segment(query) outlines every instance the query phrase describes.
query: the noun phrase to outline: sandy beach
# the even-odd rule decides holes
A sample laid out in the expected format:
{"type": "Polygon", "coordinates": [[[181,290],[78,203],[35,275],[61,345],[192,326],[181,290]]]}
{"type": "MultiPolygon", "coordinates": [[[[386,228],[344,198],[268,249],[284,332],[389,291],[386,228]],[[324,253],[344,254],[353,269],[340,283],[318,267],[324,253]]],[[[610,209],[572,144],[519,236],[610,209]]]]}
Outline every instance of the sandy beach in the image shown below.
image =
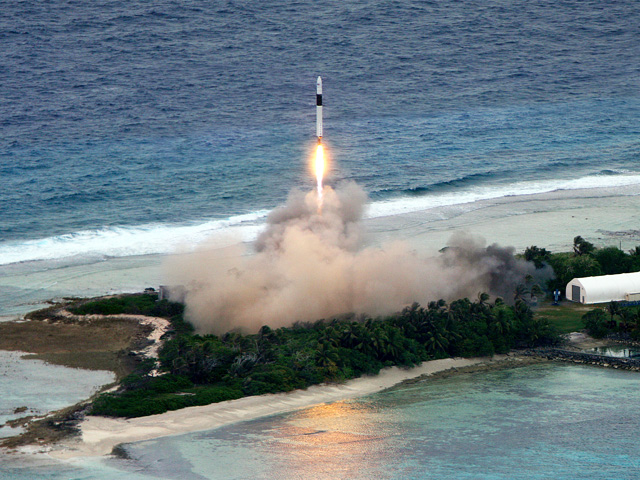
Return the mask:
{"type": "Polygon", "coordinates": [[[341,384],[325,384],[285,393],[246,397],[236,400],[222,402],[205,406],[191,407],[158,415],[129,419],[120,419],[92,416],[86,417],[80,425],[81,437],[53,446],[49,453],[53,457],[63,459],[85,456],[100,456],[110,454],[116,445],[199,431],[210,430],[234,423],[282,413],[324,403],[342,401],[378,392],[392,387],[404,381],[453,369],[499,362],[509,357],[497,356],[493,358],[449,359],[429,361],[411,369],[387,368],[378,375],[354,379],[341,384]]]}
{"type": "Polygon", "coordinates": [[[574,237],[580,235],[599,247],[614,245],[626,250],[640,244],[640,231],[635,227],[640,222],[640,186],[626,186],[614,189],[602,188],[579,190],[562,190],[540,194],[505,197],[479,201],[472,204],[456,205],[367,220],[365,224],[369,234],[368,241],[378,244],[400,237],[410,242],[418,251],[435,252],[445,246],[454,232],[461,231],[484,238],[488,244],[497,243],[503,246],[513,246],[517,252],[522,252],[528,246],[537,245],[554,252],[570,251],[574,237]]]}

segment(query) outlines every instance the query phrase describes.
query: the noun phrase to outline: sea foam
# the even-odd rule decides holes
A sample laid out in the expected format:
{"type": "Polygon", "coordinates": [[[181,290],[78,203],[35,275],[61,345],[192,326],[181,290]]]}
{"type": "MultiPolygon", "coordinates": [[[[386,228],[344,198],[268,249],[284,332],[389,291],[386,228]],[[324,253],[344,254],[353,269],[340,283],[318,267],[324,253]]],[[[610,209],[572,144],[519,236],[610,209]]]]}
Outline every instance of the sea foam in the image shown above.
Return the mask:
{"type": "Polygon", "coordinates": [[[477,186],[458,191],[454,191],[438,194],[428,194],[421,196],[409,196],[375,202],[370,205],[368,211],[368,218],[375,218],[402,214],[442,207],[467,204],[485,200],[549,193],[554,191],[611,188],[640,185],[640,175],[631,174],[603,175],[599,174],[573,179],[552,179],[546,180],[517,182],[504,185],[489,185],[477,186]]]}
{"type": "Polygon", "coordinates": [[[262,218],[266,217],[267,211],[259,211],[243,215],[233,216],[226,219],[207,221],[203,223],[186,225],[152,224],[136,226],[108,227],[92,230],[87,230],[45,238],[0,244],[0,265],[41,260],[56,260],[74,257],[79,258],[120,257],[155,254],[165,254],[190,248],[211,237],[217,236],[237,242],[252,241],[258,234],[262,218]]]}
{"type": "MultiPolygon", "coordinates": [[[[212,238],[222,243],[253,242],[262,229],[269,210],[262,210],[232,217],[185,225],[175,224],[151,224],[135,226],[108,227],[92,230],[87,230],[46,238],[7,242],[0,245],[0,265],[42,260],[79,259],[92,259],[157,254],[167,254],[179,251],[187,251],[206,240],[212,238]]],[[[586,190],[627,187],[640,184],[640,174],[600,174],[574,179],[556,179],[477,186],[461,190],[438,193],[430,193],[420,196],[406,196],[369,203],[366,218],[374,218],[397,215],[444,207],[469,204],[480,201],[546,193],[565,190],[586,190]]]]}

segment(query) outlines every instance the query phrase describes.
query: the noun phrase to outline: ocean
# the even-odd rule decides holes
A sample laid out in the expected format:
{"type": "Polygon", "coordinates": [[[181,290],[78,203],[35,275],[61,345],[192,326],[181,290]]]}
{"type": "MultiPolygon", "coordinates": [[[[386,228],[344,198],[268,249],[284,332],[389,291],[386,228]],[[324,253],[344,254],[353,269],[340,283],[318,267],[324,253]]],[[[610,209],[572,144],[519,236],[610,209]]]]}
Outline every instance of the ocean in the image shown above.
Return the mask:
{"type": "MultiPolygon", "coordinates": [[[[249,243],[259,234],[269,211],[282,204],[293,189],[312,190],[315,184],[309,165],[315,138],[315,80],[321,74],[324,88],[324,137],[331,162],[326,184],[356,181],[370,196],[367,219],[387,219],[431,209],[446,220],[475,210],[478,201],[527,201],[525,195],[576,191],[586,197],[640,186],[640,3],[631,1],[392,1],[165,1],[155,2],[104,0],[93,1],[2,1],[0,67],[0,318],[14,318],[55,298],[133,291],[160,284],[162,256],[214,236],[249,243]]],[[[636,225],[627,226],[636,233],[624,247],[640,244],[636,225]]],[[[580,232],[567,232],[567,243],[580,232]]],[[[76,478],[95,478],[85,471],[76,478]]],[[[42,478],[58,478],[41,472],[42,478]]]]}

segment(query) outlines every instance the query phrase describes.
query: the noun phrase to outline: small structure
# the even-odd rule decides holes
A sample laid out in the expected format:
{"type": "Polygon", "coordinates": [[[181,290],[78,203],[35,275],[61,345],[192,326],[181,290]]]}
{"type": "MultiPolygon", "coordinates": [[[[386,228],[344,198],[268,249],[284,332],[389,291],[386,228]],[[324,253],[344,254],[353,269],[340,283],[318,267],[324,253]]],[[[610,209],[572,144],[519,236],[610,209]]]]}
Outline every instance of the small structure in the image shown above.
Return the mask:
{"type": "Polygon", "coordinates": [[[164,285],[160,285],[158,292],[158,300],[171,300],[175,302],[184,303],[186,296],[187,292],[186,288],[182,285],[174,285],[170,286],[164,285]]]}
{"type": "Polygon", "coordinates": [[[631,302],[640,300],[640,272],[612,275],[608,275],[580,278],[575,278],[568,283],[566,287],[566,299],[584,304],[605,303],[612,301],[624,301],[631,302]]]}

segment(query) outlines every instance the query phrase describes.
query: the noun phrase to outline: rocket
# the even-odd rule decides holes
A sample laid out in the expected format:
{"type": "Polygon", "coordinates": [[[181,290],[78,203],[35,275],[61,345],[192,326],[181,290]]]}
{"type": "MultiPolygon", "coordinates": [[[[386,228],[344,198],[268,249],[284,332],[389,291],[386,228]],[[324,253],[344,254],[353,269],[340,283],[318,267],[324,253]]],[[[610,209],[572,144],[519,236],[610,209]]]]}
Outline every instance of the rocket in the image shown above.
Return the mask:
{"type": "Polygon", "coordinates": [[[322,105],[322,80],[319,75],[317,79],[316,98],[316,132],[318,144],[322,143],[323,130],[322,105]]]}

